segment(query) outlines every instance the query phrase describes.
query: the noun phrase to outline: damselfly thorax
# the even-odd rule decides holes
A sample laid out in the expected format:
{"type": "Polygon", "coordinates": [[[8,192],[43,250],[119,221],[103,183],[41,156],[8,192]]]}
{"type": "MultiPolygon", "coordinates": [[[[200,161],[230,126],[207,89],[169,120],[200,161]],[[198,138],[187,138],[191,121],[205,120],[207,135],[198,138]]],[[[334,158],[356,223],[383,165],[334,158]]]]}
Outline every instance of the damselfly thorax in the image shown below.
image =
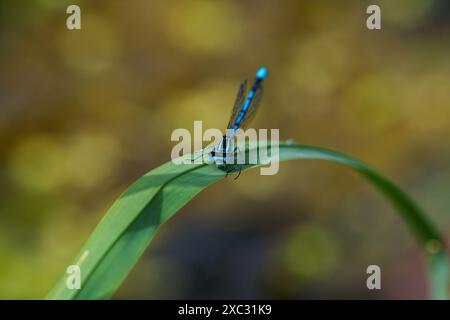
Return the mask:
{"type": "Polygon", "coordinates": [[[219,166],[223,166],[227,164],[235,164],[235,154],[236,150],[235,145],[235,130],[227,130],[227,134],[222,137],[221,143],[217,144],[213,149],[208,155],[206,162],[210,164],[214,163],[219,166]]]}

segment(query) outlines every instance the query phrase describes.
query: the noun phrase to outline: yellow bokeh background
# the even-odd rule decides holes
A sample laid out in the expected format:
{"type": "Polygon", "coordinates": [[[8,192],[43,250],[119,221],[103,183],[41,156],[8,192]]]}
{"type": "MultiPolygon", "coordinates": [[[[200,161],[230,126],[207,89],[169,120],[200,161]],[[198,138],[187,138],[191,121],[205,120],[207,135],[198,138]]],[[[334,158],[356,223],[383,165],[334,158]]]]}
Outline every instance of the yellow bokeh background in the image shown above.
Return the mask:
{"type": "MultiPolygon", "coordinates": [[[[445,234],[450,233],[450,111],[450,8],[446,0],[358,1],[206,1],[68,1],[37,0],[0,3],[0,299],[43,298],[116,197],[139,176],[170,159],[171,133],[175,128],[193,129],[193,120],[202,120],[205,129],[226,126],[238,85],[264,64],[270,69],[260,110],[252,123],[255,128],[280,128],[280,138],[335,149],[362,159],[395,181],[416,199],[445,234]],[[378,4],[382,10],[382,30],[371,31],[366,28],[367,5],[378,4]],[[65,25],[67,5],[80,5],[82,30],[67,30],[65,25]]],[[[420,251],[400,218],[384,199],[359,176],[337,165],[311,161],[282,163],[276,176],[260,176],[258,170],[244,172],[238,180],[226,179],[204,191],[161,228],[154,241],[115,296],[121,298],[426,298],[425,266],[420,251]],[[384,289],[373,293],[365,288],[366,269],[371,263],[381,266],[384,289]]]]}

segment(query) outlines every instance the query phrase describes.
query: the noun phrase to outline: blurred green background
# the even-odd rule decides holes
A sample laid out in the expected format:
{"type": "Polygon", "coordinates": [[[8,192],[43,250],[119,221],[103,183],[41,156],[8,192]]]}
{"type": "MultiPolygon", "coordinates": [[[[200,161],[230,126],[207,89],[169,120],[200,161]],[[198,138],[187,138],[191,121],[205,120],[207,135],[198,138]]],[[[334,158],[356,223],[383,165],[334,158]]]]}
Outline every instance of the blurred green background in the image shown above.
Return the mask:
{"type": "MultiPolygon", "coordinates": [[[[170,133],[177,127],[192,129],[194,120],[204,120],[204,127],[225,127],[239,83],[265,64],[270,70],[263,103],[253,123],[255,128],[280,128],[280,138],[339,150],[368,162],[399,184],[423,206],[444,233],[450,234],[450,140],[450,4],[444,0],[346,1],[160,1],[86,1],[32,0],[0,1],[0,298],[43,298],[116,197],[139,176],[170,159],[170,133]],[[367,5],[380,4],[382,11],[382,31],[369,31],[366,27],[367,5]],[[67,5],[78,4],[81,8],[82,30],[66,30],[67,5]]],[[[259,176],[259,170],[247,171],[236,181],[229,178],[207,189],[164,225],[115,298],[426,298],[425,264],[418,247],[394,210],[364,180],[348,169],[324,162],[298,161],[281,164],[279,175],[259,176]],[[382,267],[382,291],[369,291],[366,287],[366,268],[373,263],[382,267]]]]}

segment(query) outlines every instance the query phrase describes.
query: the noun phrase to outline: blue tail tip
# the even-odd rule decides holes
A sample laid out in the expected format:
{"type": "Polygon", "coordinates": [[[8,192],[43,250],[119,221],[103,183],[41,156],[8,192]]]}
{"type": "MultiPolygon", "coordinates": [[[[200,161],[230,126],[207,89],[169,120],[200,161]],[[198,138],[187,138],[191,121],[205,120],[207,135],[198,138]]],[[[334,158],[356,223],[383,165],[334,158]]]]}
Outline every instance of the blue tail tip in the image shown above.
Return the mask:
{"type": "Polygon", "coordinates": [[[262,80],[266,78],[268,75],[268,69],[266,67],[262,67],[257,71],[256,76],[257,78],[262,80]]]}

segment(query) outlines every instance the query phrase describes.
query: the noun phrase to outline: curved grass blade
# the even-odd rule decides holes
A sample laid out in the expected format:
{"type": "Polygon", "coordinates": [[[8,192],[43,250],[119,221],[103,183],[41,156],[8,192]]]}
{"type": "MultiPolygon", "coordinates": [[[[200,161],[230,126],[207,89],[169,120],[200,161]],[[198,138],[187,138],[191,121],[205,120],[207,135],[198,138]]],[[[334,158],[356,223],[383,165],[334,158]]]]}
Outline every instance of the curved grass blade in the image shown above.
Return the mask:
{"type": "MultiPolygon", "coordinates": [[[[169,162],[144,175],[128,188],[115,202],[100,222],[71,264],[79,266],[81,271],[81,286],[80,290],[69,289],[66,285],[69,274],[64,273],[48,294],[47,299],[106,299],[111,297],[137,262],[152,239],[158,228],[196,195],[209,185],[223,178],[226,174],[212,165],[177,165],[169,162]]],[[[359,172],[383,193],[398,210],[416,239],[423,247],[428,256],[431,297],[435,299],[447,299],[449,273],[448,258],[445,253],[443,238],[421,210],[404,192],[374,170],[362,162],[337,152],[316,147],[295,145],[288,143],[280,143],[279,148],[280,161],[298,159],[315,159],[336,162],[350,167],[359,172]]]]}

